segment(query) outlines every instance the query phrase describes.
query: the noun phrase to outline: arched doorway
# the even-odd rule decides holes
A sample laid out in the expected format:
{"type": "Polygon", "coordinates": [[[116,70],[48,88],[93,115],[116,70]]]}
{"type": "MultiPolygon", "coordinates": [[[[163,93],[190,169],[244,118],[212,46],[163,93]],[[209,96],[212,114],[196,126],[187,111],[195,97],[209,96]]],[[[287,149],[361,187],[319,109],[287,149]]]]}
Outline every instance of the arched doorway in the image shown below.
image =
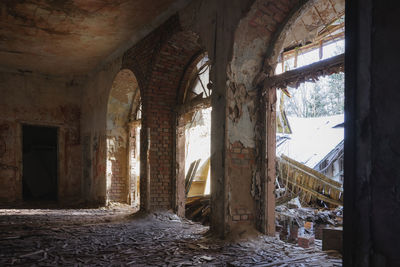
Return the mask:
{"type": "Polygon", "coordinates": [[[140,139],[139,135],[141,124],[141,105],[140,90],[135,76],[132,71],[123,68],[116,76],[113,82],[108,101],[107,110],[107,155],[106,159],[107,163],[106,167],[107,183],[107,202],[116,202],[127,203],[135,207],[139,207],[139,181],[140,167],[139,163],[140,139]]]}

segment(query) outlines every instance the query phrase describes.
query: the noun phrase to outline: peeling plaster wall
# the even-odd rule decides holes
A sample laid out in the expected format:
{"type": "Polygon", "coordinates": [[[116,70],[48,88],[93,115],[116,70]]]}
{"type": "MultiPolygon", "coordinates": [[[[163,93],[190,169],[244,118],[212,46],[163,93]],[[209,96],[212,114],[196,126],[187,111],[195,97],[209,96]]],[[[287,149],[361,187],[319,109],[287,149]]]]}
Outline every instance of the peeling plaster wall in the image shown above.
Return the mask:
{"type": "Polygon", "coordinates": [[[299,20],[299,16],[306,14],[302,25],[308,29],[319,29],[332,18],[333,14],[343,12],[343,0],[330,1],[320,0],[285,0],[281,1],[265,0],[256,0],[252,5],[249,12],[241,19],[235,32],[232,59],[227,68],[228,79],[227,84],[227,148],[227,169],[231,188],[229,192],[233,191],[236,185],[249,189],[247,194],[228,194],[230,218],[234,223],[238,218],[232,211],[238,210],[235,203],[252,202],[248,199],[253,198],[253,205],[248,204],[248,209],[252,218],[256,218],[252,223],[261,231],[274,231],[274,226],[265,224],[273,224],[270,201],[273,201],[273,196],[269,196],[273,190],[270,176],[274,176],[270,170],[274,169],[269,158],[273,161],[274,157],[267,148],[274,147],[274,131],[269,127],[274,127],[275,122],[271,118],[274,114],[274,107],[276,99],[268,99],[273,96],[271,94],[261,95],[258,80],[261,73],[266,80],[273,73],[277,58],[286,42],[289,43],[294,34],[291,27],[299,20]],[[251,154],[240,153],[239,148],[251,154]],[[245,164],[240,160],[245,159],[245,164]]]}
{"type": "MultiPolygon", "coordinates": [[[[275,1],[271,0],[241,1],[204,1],[195,1],[180,13],[182,25],[198,33],[205,46],[212,61],[211,76],[213,83],[212,105],[211,176],[212,211],[211,222],[212,230],[223,236],[234,233],[263,229],[262,224],[265,224],[265,204],[263,189],[265,182],[263,166],[266,162],[265,144],[266,138],[265,127],[267,123],[265,119],[266,108],[254,82],[257,76],[261,71],[270,74],[272,69],[265,62],[270,46],[273,42],[293,10],[306,1],[292,0],[275,1]],[[239,192],[238,188],[245,188],[239,192]]],[[[272,109],[274,105],[272,101],[270,105],[272,109]]]]}
{"type": "MultiPolygon", "coordinates": [[[[252,137],[246,133],[244,138],[236,131],[231,131],[228,115],[231,108],[233,116],[238,115],[237,120],[243,128],[247,126],[248,121],[240,120],[243,110],[235,110],[235,106],[231,102],[235,95],[231,93],[232,89],[236,91],[236,85],[231,87],[228,82],[229,70],[228,65],[232,57],[234,33],[239,21],[248,11],[252,1],[220,1],[205,0],[201,1],[195,1],[180,13],[181,22],[184,28],[189,28],[198,33],[213,63],[211,69],[210,75],[213,82],[212,105],[211,148],[211,208],[212,212],[211,219],[211,229],[220,236],[225,236],[232,232],[239,232],[242,225],[251,225],[251,216],[253,204],[248,202],[244,203],[244,209],[231,206],[237,201],[232,199],[239,195],[236,191],[241,186],[242,181],[251,180],[251,176],[247,173],[237,173],[231,161],[234,157],[231,153],[232,144],[229,143],[229,136],[236,140],[241,139],[245,144],[252,143],[252,137]],[[241,212],[240,220],[236,220],[238,213],[234,218],[233,209],[241,212]]],[[[242,97],[247,99],[247,93],[239,87],[238,92],[243,93],[242,97]]],[[[243,99],[237,99],[239,103],[240,109],[243,99]]],[[[243,169],[249,167],[241,165],[243,169]]],[[[246,107],[252,107],[251,103],[246,107]]],[[[236,144],[241,146],[240,141],[236,144]]],[[[250,195],[250,186],[248,188],[250,195]]]]}
{"type": "Polygon", "coordinates": [[[82,191],[81,182],[81,148],[80,129],[81,105],[80,101],[81,89],[81,81],[54,77],[50,77],[38,74],[26,74],[0,73],[0,193],[0,204],[22,201],[22,124],[27,124],[59,127],[58,146],[58,199],[61,204],[75,204],[80,201],[82,191]]]}
{"type": "Polygon", "coordinates": [[[241,203],[246,203],[248,216],[243,217],[248,220],[249,225],[265,232],[265,187],[264,166],[266,162],[266,155],[264,146],[266,146],[266,127],[268,123],[265,119],[266,110],[263,104],[264,96],[260,95],[254,81],[261,71],[271,73],[271,68],[265,62],[269,48],[291,11],[300,3],[296,0],[275,1],[265,0],[257,0],[252,5],[249,12],[241,19],[235,32],[232,59],[228,68],[228,88],[227,92],[228,100],[227,126],[229,154],[228,173],[233,189],[237,185],[247,189],[246,193],[236,194],[231,194],[230,199],[231,204],[229,208],[233,225],[238,220],[243,221],[241,203]]]}
{"type": "Polygon", "coordinates": [[[87,83],[85,84],[82,96],[82,118],[81,122],[82,150],[82,184],[85,200],[89,203],[104,205],[106,202],[106,157],[107,145],[106,140],[107,134],[106,129],[107,107],[108,99],[114,78],[121,68],[121,59],[117,59],[103,68],[102,70],[87,79],[87,83]]]}

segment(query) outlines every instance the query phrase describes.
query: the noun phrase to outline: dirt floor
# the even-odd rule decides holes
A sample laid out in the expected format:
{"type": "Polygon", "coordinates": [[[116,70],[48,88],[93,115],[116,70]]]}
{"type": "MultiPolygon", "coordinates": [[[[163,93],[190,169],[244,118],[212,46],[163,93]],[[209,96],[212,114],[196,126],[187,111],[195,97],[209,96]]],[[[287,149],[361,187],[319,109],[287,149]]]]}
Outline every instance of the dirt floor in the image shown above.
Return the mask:
{"type": "Polygon", "coordinates": [[[336,253],[329,253],[321,252],[321,244],[317,241],[314,247],[306,249],[281,241],[275,238],[265,236],[234,242],[221,241],[213,238],[206,234],[208,227],[180,218],[170,212],[160,212],[147,215],[131,214],[135,211],[127,206],[115,205],[107,208],[93,209],[0,209],[0,266],[124,266],[128,265],[133,266],[341,266],[341,257],[336,253]]]}

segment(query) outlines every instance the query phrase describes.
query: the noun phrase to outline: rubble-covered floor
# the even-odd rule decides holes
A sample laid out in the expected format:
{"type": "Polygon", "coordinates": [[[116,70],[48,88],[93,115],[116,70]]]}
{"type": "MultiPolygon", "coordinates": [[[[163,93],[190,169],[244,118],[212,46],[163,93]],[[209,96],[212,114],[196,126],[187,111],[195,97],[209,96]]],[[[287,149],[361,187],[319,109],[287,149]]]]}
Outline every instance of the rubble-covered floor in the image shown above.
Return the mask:
{"type": "Polygon", "coordinates": [[[208,227],[180,218],[170,212],[155,213],[148,215],[132,215],[133,210],[125,206],[119,205],[112,208],[88,209],[0,209],[0,266],[14,265],[19,266],[123,266],[127,265],[136,266],[291,266],[341,266],[341,260],[337,253],[329,253],[321,252],[321,245],[318,241],[314,247],[306,249],[281,241],[275,238],[264,236],[236,242],[221,241],[207,236],[208,227]]]}

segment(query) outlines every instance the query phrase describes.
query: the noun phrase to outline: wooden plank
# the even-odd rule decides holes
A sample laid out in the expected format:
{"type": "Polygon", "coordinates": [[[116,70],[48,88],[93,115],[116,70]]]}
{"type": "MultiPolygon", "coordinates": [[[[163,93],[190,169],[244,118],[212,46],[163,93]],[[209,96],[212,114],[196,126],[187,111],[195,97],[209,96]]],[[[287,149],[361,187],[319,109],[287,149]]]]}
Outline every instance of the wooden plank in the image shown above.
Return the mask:
{"type": "Polygon", "coordinates": [[[266,132],[266,171],[265,200],[266,205],[265,209],[266,219],[266,234],[273,236],[275,235],[275,187],[276,167],[275,165],[276,159],[276,104],[277,98],[276,93],[276,89],[272,89],[268,91],[266,105],[266,123],[267,127],[266,132]]]}
{"type": "Polygon", "coordinates": [[[185,189],[187,193],[188,191],[188,189],[189,181],[192,176],[193,170],[196,163],[196,161],[193,161],[190,165],[188,171],[186,175],[185,182],[185,189]]]}
{"type": "Polygon", "coordinates": [[[331,186],[339,191],[342,191],[341,186],[342,188],[342,184],[329,178],[322,174],[288,157],[284,155],[283,155],[279,158],[281,158],[281,163],[283,160],[283,164],[286,164],[290,163],[290,166],[301,171],[302,172],[307,174],[323,182],[323,184],[327,184],[331,186]]]}
{"type": "Polygon", "coordinates": [[[177,106],[176,109],[177,114],[180,115],[197,110],[201,109],[205,109],[211,107],[211,97],[206,97],[208,98],[197,98],[189,102],[182,105],[177,106]]]}
{"type": "Polygon", "coordinates": [[[188,182],[186,186],[186,194],[187,196],[189,192],[194,178],[196,173],[201,160],[202,159],[199,159],[197,160],[193,162],[192,161],[192,165],[194,162],[194,166],[191,173],[188,172],[189,177],[188,182]]]}
{"type": "Polygon", "coordinates": [[[340,206],[344,205],[343,204],[343,202],[338,200],[332,199],[320,193],[308,188],[304,186],[299,184],[295,184],[294,182],[290,181],[288,182],[291,183],[295,185],[297,187],[304,191],[308,192],[313,195],[317,198],[321,200],[329,203],[332,204],[340,206]]]}
{"type": "Polygon", "coordinates": [[[278,88],[286,88],[289,86],[294,87],[298,87],[299,84],[306,81],[314,81],[317,77],[322,76],[328,75],[342,71],[344,71],[344,54],[342,54],[302,67],[288,71],[281,74],[270,77],[265,78],[263,82],[263,87],[265,91],[278,88]]]}

